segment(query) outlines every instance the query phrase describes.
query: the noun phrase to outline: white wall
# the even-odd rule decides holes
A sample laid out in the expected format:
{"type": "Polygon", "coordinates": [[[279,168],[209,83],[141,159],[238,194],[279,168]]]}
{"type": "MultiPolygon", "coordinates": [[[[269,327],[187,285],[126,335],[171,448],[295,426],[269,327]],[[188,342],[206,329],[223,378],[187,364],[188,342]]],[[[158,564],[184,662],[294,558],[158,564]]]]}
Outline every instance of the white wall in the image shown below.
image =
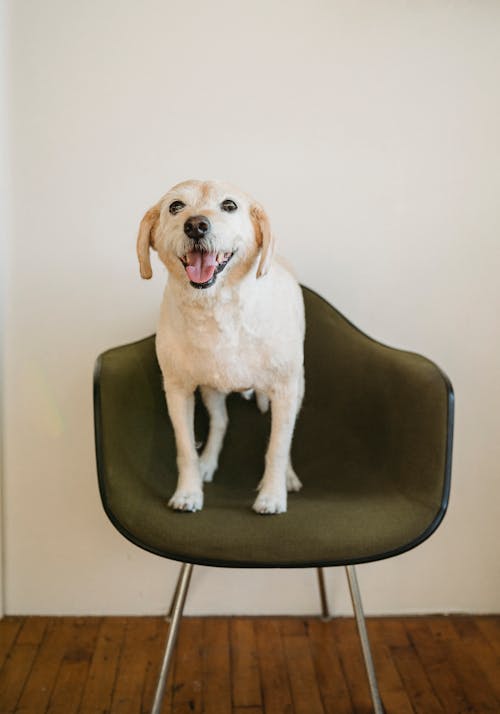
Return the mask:
{"type": "Polygon", "coordinates": [[[7,238],[8,232],[10,207],[8,199],[9,183],[8,173],[9,169],[7,115],[7,65],[6,4],[4,0],[0,0],[0,618],[3,614],[4,608],[4,546],[3,535],[4,509],[3,486],[3,441],[4,371],[3,367],[4,349],[4,335],[5,329],[4,318],[6,295],[6,286],[7,238]]]}
{"type": "MultiPolygon", "coordinates": [[[[425,353],[449,372],[458,396],[451,507],[442,527],[429,542],[404,557],[360,568],[367,612],[500,611],[499,413],[500,203],[500,4],[495,2],[291,1],[254,0],[250,3],[111,0],[17,0],[10,2],[12,189],[6,364],[6,608],[9,613],[152,613],[164,610],[178,567],[137,550],[114,531],[98,503],[93,449],[91,376],[95,356],[105,348],[153,332],[165,275],[158,268],[153,282],[141,282],[135,260],[135,232],[143,211],[173,183],[188,177],[224,177],[252,193],[269,209],[282,251],[295,265],[303,282],[319,291],[365,331],[386,342],[425,353]]],[[[313,612],[318,606],[313,572],[197,570],[187,610],[191,613],[313,612]]],[[[343,579],[329,573],[329,589],[338,612],[348,611],[343,579]]]]}

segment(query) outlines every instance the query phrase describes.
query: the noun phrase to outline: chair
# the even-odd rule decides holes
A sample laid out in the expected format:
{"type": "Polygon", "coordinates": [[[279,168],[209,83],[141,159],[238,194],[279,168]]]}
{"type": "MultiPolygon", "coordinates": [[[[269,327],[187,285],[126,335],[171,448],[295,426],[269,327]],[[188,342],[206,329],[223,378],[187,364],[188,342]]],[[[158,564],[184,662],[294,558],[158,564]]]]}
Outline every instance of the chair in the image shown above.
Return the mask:
{"type": "MultiPolygon", "coordinates": [[[[306,395],[293,438],[293,463],[304,485],[300,494],[290,494],[287,514],[261,517],[251,510],[255,487],[264,467],[264,455],[270,426],[269,415],[263,416],[254,405],[233,394],[228,398],[229,428],[214,482],[205,486],[205,508],[197,514],[176,513],[165,506],[176,484],[175,441],[165,404],[160,370],[155,355],[154,336],[104,352],[97,360],[94,379],[95,433],[99,487],[104,509],[117,530],[134,544],[150,552],[183,563],[170,609],[171,621],[152,713],[160,713],[164,686],[194,564],[238,568],[317,568],[323,615],[328,615],[322,568],[345,565],[375,713],[383,712],[370,650],[354,565],[399,555],[425,541],[441,523],[447,507],[450,485],[454,397],[450,382],[435,364],[420,355],[393,349],[367,337],[315,292],[303,287],[307,325],[305,345],[306,395]]],[[[198,403],[195,418],[197,439],[207,434],[207,416],[198,403]]]]}

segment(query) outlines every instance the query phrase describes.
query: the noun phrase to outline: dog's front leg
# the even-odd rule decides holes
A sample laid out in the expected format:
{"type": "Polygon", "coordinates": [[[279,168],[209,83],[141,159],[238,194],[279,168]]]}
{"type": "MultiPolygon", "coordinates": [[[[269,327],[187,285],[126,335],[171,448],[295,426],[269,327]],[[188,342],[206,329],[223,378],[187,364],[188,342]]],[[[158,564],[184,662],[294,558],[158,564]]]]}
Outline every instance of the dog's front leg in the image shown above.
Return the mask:
{"type": "Polygon", "coordinates": [[[167,404],[170,417],[174,429],[177,453],[178,479],[176,490],[170,500],[168,505],[175,510],[190,511],[199,511],[203,505],[203,494],[199,466],[198,456],[196,451],[194,435],[194,392],[185,390],[177,386],[165,382],[165,389],[167,404]]]}
{"type": "Polygon", "coordinates": [[[291,444],[297,411],[298,388],[294,380],[271,396],[272,425],[269,446],[266,455],[266,465],[264,475],[258,487],[260,492],[253,506],[256,512],[264,514],[273,514],[286,512],[287,504],[287,472],[289,464],[291,444]]]}

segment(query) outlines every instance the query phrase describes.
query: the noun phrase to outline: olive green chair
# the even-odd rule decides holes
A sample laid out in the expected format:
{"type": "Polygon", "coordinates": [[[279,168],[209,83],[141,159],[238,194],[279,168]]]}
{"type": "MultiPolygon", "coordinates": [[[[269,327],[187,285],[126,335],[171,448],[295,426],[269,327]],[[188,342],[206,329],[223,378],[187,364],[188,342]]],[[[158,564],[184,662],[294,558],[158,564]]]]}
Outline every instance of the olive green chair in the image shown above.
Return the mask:
{"type": "MultiPolygon", "coordinates": [[[[96,452],[100,493],[107,516],[123,536],[146,551],[183,563],[171,606],[169,635],[152,712],[160,712],[167,672],[187,592],[193,564],[238,568],[318,568],[323,615],[328,615],[322,568],[328,566],[346,566],[375,712],[383,712],[369,646],[354,565],[399,555],[422,543],[437,529],[446,511],[450,485],[453,418],[453,392],[450,382],[435,364],[420,355],[392,349],[366,336],[316,293],[303,288],[306,316],[305,362],[306,394],[293,439],[293,464],[304,486],[299,494],[289,494],[287,514],[262,517],[251,510],[255,489],[264,468],[264,459],[271,418],[260,413],[254,404],[234,394],[228,398],[229,427],[214,482],[206,484],[204,509],[197,514],[172,511],[166,504],[175,487],[177,476],[174,437],[165,402],[160,371],[155,355],[154,336],[104,352],[97,360],[94,384],[96,452]]],[[[197,440],[203,440],[207,432],[207,416],[198,403],[195,420],[197,440]]]]}

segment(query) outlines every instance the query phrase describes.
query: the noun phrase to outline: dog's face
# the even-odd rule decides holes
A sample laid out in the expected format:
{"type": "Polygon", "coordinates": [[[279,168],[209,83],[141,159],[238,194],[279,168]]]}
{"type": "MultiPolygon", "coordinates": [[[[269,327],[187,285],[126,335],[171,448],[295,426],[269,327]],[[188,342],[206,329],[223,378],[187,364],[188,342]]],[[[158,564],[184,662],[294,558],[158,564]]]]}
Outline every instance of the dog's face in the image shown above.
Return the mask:
{"type": "Polygon", "coordinates": [[[241,191],[226,183],[215,181],[186,181],[175,186],[152,208],[145,214],[140,227],[137,246],[142,278],[150,278],[152,273],[148,250],[153,247],[173,278],[196,290],[213,288],[217,285],[236,281],[253,269],[260,254],[260,258],[255,277],[263,276],[269,268],[272,256],[273,242],[268,219],[262,207],[241,191]]]}

